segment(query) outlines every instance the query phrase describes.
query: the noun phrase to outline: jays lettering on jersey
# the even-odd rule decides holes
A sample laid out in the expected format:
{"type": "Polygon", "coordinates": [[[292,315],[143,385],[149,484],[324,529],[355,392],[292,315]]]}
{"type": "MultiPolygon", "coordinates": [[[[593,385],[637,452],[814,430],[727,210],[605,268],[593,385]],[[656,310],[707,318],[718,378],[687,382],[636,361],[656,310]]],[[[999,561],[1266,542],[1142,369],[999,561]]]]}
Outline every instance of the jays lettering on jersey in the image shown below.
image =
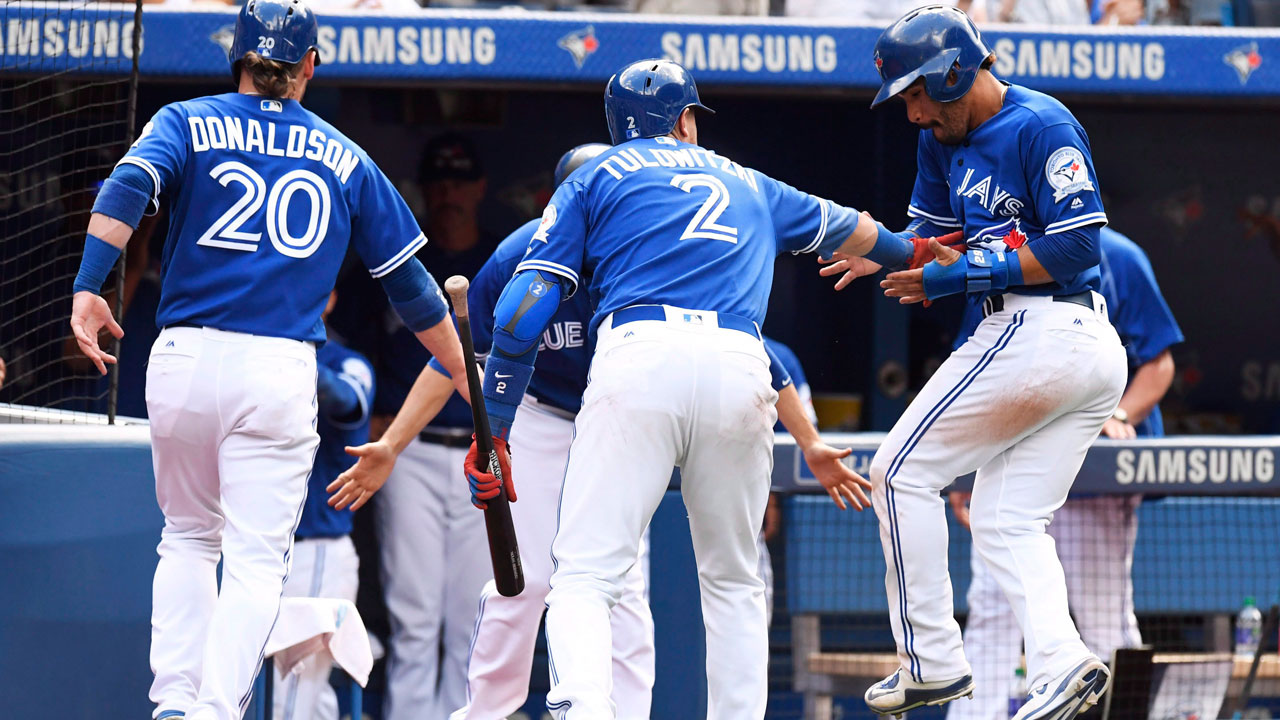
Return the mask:
{"type": "MultiPolygon", "coordinates": [[[[810,86],[871,89],[880,83],[870,58],[881,27],[683,20],[667,17],[534,12],[519,13],[427,10],[410,16],[321,13],[318,43],[325,78],[355,82],[366,80],[432,81],[436,80],[579,83],[596,89],[619,67],[640,57],[665,57],[693,70],[701,85],[810,86]]],[[[1109,94],[1264,96],[1280,94],[1280,31],[1257,29],[1189,32],[1182,28],[1088,29],[1022,31],[991,27],[983,34],[997,55],[996,75],[1044,91],[1109,94]]],[[[133,15],[104,7],[27,1],[0,5],[0,68],[128,74],[133,15]]],[[[146,6],[140,68],[144,76],[199,76],[223,80],[234,23],[234,9],[178,10],[146,6]]]]}
{"type": "Polygon", "coordinates": [[[225,330],[319,342],[326,339],[321,314],[350,241],[375,278],[391,272],[427,242],[393,184],[357,145],[294,100],[280,100],[232,93],[170,104],[159,110],[121,161],[144,169],[155,183],[154,204],[162,193],[169,199],[169,230],[163,253],[163,284],[157,322],[161,327],[183,322],[225,330]]]}
{"type": "MultiPolygon", "coordinates": [[[[588,328],[592,312],[586,293],[579,293],[560,304],[543,336],[535,363],[535,369],[526,392],[541,403],[574,413],[580,409],[582,396],[586,387],[592,347],[588,340],[588,328]]],[[[492,329],[495,306],[507,282],[513,275],[540,224],[540,220],[531,220],[506,237],[473,280],[468,293],[473,339],[477,353],[487,353],[492,344],[492,329]]]]}
{"type": "MultiPolygon", "coordinates": [[[[1070,112],[1053,97],[1015,85],[1008,86],[1002,108],[957,145],[945,145],[935,140],[931,129],[921,130],[918,143],[918,170],[908,214],[946,228],[963,230],[968,245],[997,251],[1014,250],[1043,236],[1106,223],[1086,134],[1070,112]]],[[[1010,292],[1037,295],[1054,295],[1098,288],[1098,270],[1094,267],[1048,284],[1010,288],[1010,292]]]]}
{"type": "Polygon", "coordinates": [[[635,304],[660,304],[739,315],[762,324],[771,285],[773,260],[780,252],[817,252],[825,258],[847,238],[857,221],[856,212],[802,192],[708,150],[667,137],[630,140],[587,162],[561,184],[548,204],[517,270],[540,270],[568,280],[568,295],[577,289],[581,277],[589,276],[594,329],[608,313],[635,304]]]}
{"type": "Polygon", "coordinates": [[[358,409],[353,416],[335,418],[324,412],[323,406],[318,414],[317,431],[320,441],[308,483],[308,490],[302,516],[296,532],[297,537],[339,537],[351,533],[353,513],[346,511],[339,511],[328,505],[326,487],[340,474],[354,464],[355,458],[345,452],[344,447],[361,445],[369,441],[371,406],[374,390],[374,373],[371,365],[362,355],[330,340],[317,351],[317,365],[327,368],[338,375],[338,379],[352,388],[357,395],[358,409]]]}

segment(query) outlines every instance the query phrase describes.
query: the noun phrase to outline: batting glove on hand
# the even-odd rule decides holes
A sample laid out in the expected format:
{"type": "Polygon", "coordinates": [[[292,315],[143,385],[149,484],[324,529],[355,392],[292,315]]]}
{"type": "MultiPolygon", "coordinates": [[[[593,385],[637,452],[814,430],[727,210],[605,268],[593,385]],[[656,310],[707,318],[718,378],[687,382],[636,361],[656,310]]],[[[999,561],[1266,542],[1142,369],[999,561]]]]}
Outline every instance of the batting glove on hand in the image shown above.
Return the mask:
{"type": "Polygon", "coordinates": [[[930,246],[930,240],[936,240],[944,246],[963,252],[966,244],[961,231],[957,231],[933,238],[923,238],[917,237],[912,239],[914,250],[913,256],[907,269],[912,270],[921,268],[936,257],[930,246]]]}
{"type": "MultiPolygon", "coordinates": [[[[509,502],[516,502],[517,498],[511,475],[508,445],[504,438],[492,437],[494,451],[498,458],[499,470],[498,474],[482,471],[477,443],[473,434],[473,441],[464,462],[464,470],[470,485],[473,505],[480,509],[487,509],[486,501],[497,497],[504,484],[509,502]]],[[[485,458],[483,464],[487,468],[490,464],[489,458],[485,458]]]]}

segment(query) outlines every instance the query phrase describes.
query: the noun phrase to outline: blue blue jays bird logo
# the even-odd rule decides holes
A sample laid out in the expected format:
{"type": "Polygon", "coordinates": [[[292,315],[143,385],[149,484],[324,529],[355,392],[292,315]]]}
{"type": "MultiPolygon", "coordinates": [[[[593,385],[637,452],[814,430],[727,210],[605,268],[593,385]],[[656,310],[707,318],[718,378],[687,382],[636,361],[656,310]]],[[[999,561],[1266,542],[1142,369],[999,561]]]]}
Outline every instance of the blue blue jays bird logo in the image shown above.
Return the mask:
{"type": "Polygon", "coordinates": [[[1004,252],[1017,249],[1027,243],[1027,237],[1021,228],[1020,220],[1014,217],[994,226],[983,229],[966,240],[966,245],[972,248],[983,248],[994,251],[1004,252]]]}
{"type": "Polygon", "coordinates": [[[209,40],[221,47],[224,55],[230,52],[234,39],[234,25],[224,25],[209,36],[209,40]]]}
{"type": "Polygon", "coordinates": [[[1065,146],[1051,153],[1045,167],[1046,178],[1055,191],[1053,197],[1054,201],[1058,202],[1070,195],[1082,191],[1094,191],[1094,186],[1089,178],[1088,170],[1083,153],[1075,147],[1065,146]]]}
{"type": "Polygon", "coordinates": [[[582,29],[571,32],[560,38],[557,43],[559,47],[569,52],[573,59],[577,68],[582,68],[585,60],[599,48],[600,44],[594,33],[594,27],[589,25],[582,29]]]}
{"type": "Polygon", "coordinates": [[[1223,56],[1223,61],[1236,71],[1241,85],[1245,85],[1252,74],[1262,63],[1262,57],[1258,50],[1258,42],[1252,42],[1234,49],[1223,56]]]}

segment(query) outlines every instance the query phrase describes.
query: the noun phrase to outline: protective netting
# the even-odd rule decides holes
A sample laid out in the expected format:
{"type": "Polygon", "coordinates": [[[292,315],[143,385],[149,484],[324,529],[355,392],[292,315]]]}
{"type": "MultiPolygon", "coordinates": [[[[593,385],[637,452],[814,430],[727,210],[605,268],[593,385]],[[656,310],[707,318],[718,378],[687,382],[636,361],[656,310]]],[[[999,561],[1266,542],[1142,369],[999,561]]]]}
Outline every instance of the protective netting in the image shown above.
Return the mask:
{"type": "MultiPolygon", "coordinates": [[[[0,21],[0,358],[4,363],[0,402],[73,411],[61,414],[35,413],[6,408],[0,414],[7,421],[88,421],[86,413],[107,413],[111,386],[78,352],[69,330],[72,288],[97,187],[130,143],[136,75],[133,59],[135,3],[4,3],[0,21]]],[[[114,306],[118,300],[116,272],[104,286],[104,296],[114,306]]]]}
{"type": "MultiPolygon", "coordinates": [[[[1070,608],[1087,646],[1109,662],[1119,650],[1109,716],[1116,720],[1179,720],[1229,718],[1239,710],[1252,667],[1252,648],[1238,645],[1238,617],[1249,599],[1259,610],[1261,655],[1241,718],[1280,717],[1280,662],[1276,654],[1276,626],[1268,623],[1268,611],[1280,601],[1280,565],[1273,552],[1280,544],[1280,499],[1259,497],[1176,497],[1105,495],[1071,499],[1049,527],[1065,567],[1070,608]]],[[[874,512],[839,512],[824,495],[792,495],[783,499],[785,531],[779,534],[773,552],[776,590],[771,642],[770,718],[872,718],[861,697],[865,688],[898,668],[884,583],[885,562],[874,512]]],[[[1025,692],[1023,638],[1001,590],[971,555],[971,536],[948,509],[950,567],[956,616],[965,632],[965,650],[978,685],[974,699],[908,712],[908,718],[1005,720],[1025,692]]],[[[1104,717],[1101,706],[1086,717],[1104,717]]]]}

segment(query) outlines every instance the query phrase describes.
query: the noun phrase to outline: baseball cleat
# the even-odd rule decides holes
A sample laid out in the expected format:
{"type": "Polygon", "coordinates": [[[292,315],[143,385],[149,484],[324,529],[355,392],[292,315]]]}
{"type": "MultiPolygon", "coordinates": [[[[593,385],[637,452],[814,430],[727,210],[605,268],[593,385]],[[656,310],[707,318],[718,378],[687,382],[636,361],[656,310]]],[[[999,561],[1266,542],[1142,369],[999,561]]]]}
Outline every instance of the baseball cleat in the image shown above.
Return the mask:
{"type": "Polygon", "coordinates": [[[900,669],[884,680],[868,688],[864,696],[867,706],[874,712],[880,715],[892,715],[899,716],[909,710],[928,705],[940,705],[962,697],[971,697],[974,689],[972,676],[967,674],[957,679],[933,682],[918,683],[909,677],[902,678],[900,669]]]}
{"type": "Polygon", "coordinates": [[[1095,705],[1109,687],[1111,675],[1107,666],[1095,657],[1090,657],[1062,676],[1040,686],[1031,692],[1013,720],[1070,720],[1095,705]]]}

